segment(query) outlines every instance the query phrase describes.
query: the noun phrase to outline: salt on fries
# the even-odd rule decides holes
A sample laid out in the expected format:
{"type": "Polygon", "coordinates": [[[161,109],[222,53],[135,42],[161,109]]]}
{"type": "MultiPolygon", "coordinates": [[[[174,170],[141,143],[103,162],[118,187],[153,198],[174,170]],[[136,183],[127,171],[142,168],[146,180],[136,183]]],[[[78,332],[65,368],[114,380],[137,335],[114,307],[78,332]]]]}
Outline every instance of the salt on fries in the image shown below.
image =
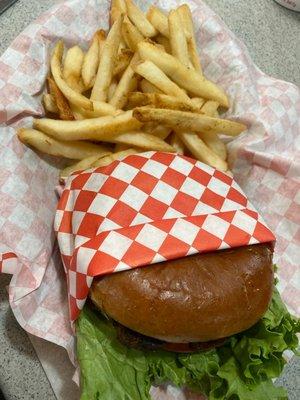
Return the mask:
{"type": "Polygon", "coordinates": [[[93,34],[87,50],[76,45],[66,50],[63,41],[57,42],[52,52],[46,92],[42,99],[47,118],[33,119],[33,129],[19,128],[18,137],[23,143],[41,152],[74,160],[74,164],[62,170],[60,176],[64,178],[77,171],[106,165],[125,156],[147,150],[174,152],[191,155],[199,160],[223,171],[228,171],[226,145],[218,135],[237,136],[247,128],[244,124],[219,117],[219,112],[229,107],[229,102],[224,90],[204,76],[196,43],[191,11],[185,3],[168,13],[152,5],[145,14],[132,0],[112,0],[110,15],[110,30],[99,29],[93,34]]]}

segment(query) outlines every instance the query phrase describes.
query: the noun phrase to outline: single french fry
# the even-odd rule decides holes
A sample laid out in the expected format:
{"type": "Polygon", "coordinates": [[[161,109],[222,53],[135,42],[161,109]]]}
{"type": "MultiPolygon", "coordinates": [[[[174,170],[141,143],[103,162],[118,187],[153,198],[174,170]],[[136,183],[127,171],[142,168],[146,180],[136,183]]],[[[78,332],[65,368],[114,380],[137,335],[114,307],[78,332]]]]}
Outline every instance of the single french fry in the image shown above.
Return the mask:
{"type": "Polygon", "coordinates": [[[122,28],[122,35],[127,46],[134,52],[138,51],[137,50],[138,43],[144,40],[144,37],[140,32],[135,25],[131,23],[131,22],[127,16],[125,16],[123,21],[122,28]]]}
{"type": "Polygon", "coordinates": [[[116,20],[119,17],[123,14],[126,14],[127,11],[125,1],[123,0],[113,0],[111,1],[110,18],[110,25],[114,25],[113,24],[116,20]]]}
{"type": "Polygon", "coordinates": [[[188,50],[191,62],[194,67],[194,68],[199,74],[203,75],[202,69],[200,61],[200,57],[199,57],[196,43],[193,39],[189,39],[187,42],[188,50]]]}
{"type": "Polygon", "coordinates": [[[112,98],[118,85],[118,83],[116,79],[113,79],[108,90],[108,100],[109,102],[112,98]]]}
{"type": "MultiPolygon", "coordinates": [[[[220,139],[216,133],[208,132],[202,132],[198,134],[200,137],[209,148],[222,159],[226,161],[227,155],[227,151],[225,143],[220,139]]],[[[203,113],[209,116],[215,117],[215,113],[216,113],[219,105],[217,102],[213,101],[208,101],[202,106],[201,110],[203,113]]]]}
{"type": "Polygon", "coordinates": [[[219,103],[215,101],[209,100],[210,101],[206,101],[201,108],[202,113],[207,114],[205,115],[211,116],[213,117],[219,106],[219,103]]]}
{"type": "Polygon", "coordinates": [[[122,17],[119,17],[114,23],[106,38],[100,58],[100,61],[94,85],[92,89],[91,96],[92,100],[106,101],[108,89],[110,85],[113,75],[113,70],[119,47],[121,36],[122,17]]]}
{"type": "Polygon", "coordinates": [[[154,27],[149,21],[146,17],[144,13],[140,10],[132,0],[125,0],[126,4],[127,10],[128,15],[133,24],[137,27],[144,37],[152,37],[156,35],[157,31],[154,27]]]}
{"type": "Polygon", "coordinates": [[[72,120],[75,118],[74,117],[69,104],[67,100],[59,88],[56,83],[52,78],[48,77],[47,80],[48,85],[50,93],[52,96],[54,100],[58,110],[59,117],[63,120],[72,120]]]}
{"type": "Polygon", "coordinates": [[[180,138],[196,159],[197,159],[222,171],[227,171],[228,167],[227,163],[223,160],[210,149],[201,139],[196,133],[191,132],[175,131],[180,138]]]}
{"type": "Polygon", "coordinates": [[[177,10],[180,16],[185,32],[189,54],[190,59],[195,69],[198,73],[202,75],[202,71],[200,59],[198,54],[196,41],[194,33],[194,27],[193,23],[192,16],[189,6],[186,4],[179,6],[177,10]]]}
{"type": "Polygon", "coordinates": [[[190,100],[184,101],[180,100],[176,97],[163,94],[151,93],[133,92],[128,94],[128,104],[130,108],[138,107],[143,106],[150,105],[156,108],[162,108],[193,112],[200,112],[200,108],[195,106],[190,100]]]}
{"type": "Polygon", "coordinates": [[[28,146],[33,147],[43,153],[49,154],[55,156],[60,156],[71,159],[76,159],[81,160],[84,158],[97,155],[98,157],[107,155],[111,152],[104,146],[82,141],[71,141],[67,142],[54,139],[48,136],[42,132],[34,129],[18,129],[18,137],[20,141],[28,146]]]}
{"type": "MultiPolygon", "coordinates": [[[[75,120],[83,120],[87,118],[84,114],[85,111],[88,111],[73,105],[75,104],[70,104],[71,109],[75,120]]],[[[93,111],[89,111],[87,112],[91,112],[93,111]]]]}
{"type": "Polygon", "coordinates": [[[164,36],[168,38],[169,36],[169,32],[168,19],[167,17],[159,8],[152,5],[148,10],[147,14],[147,18],[156,29],[159,32],[164,36]]]}
{"type": "Polygon", "coordinates": [[[169,79],[165,73],[156,66],[153,62],[149,61],[145,61],[134,66],[134,71],[147,80],[166,94],[177,97],[182,100],[189,100],[189,98],[184,90],[183,90],[170,79],[169,79]]]}
{"type": "Polygon", "coordinates": [[[172,136],[170,141],[170,145],[175,149],[176,153],[184,155],[184,144],[179,135],[178,135],[174,132],[173,131],[172,136]]]}
{"type": "Polygon", "coordinates": [[[119,110],[118,110],[113,106],[111,104],[99,101],[94,101],[93,103],[94,111],[95,115],[98,114],[98,116],[115,115],[119,114],[123,111],[119,110]]]}
{"type": "Polygon", "coordinates": [[[118,53],[119,55],[122,51],[123,50],[129,50],[127,47],[127,46],[123,38],[122,37],[121,35],[120,45],[119,46],[118,53]]]}
{"type": "Polygon", "coordinates": [[[144,124],[143,129],[146,133],[150,133],[150,134],[158,137],[164,140],[167,138],[172,131],[172,129],[167,127],[163,125],[158,125],[154,123],[150,122],[144,124]]]}
{"type": "Polygon", "coordinates": [[[127,103],[128,97],[128,93],[137,89],[137,79],[134,75],[131,80],[126,81],[124,77],[123,83],[120,81],[118,86],[111,101],[112,105],[116,104],[116,107],[120,109],[125,107],[127,103]]]}
{"type": "Polygon", "coordinates": [[[91,101],[81,94],[72,89],[64,80],[62,77],[61,62],[64,50],[64,45],[62,41],[56,43],[51,59],[51,71],[54,79],[57,85],[69,102],[85,109],[93,110],[93,105],[91,101]]]}
{"type": "Polygon", "coordinates": [[[77,44],[67,50],[65,58],[63,64],[63,71],[62,75],[64,79],[70,87],[79,92],[83,92],[84,86],[81,81],[80,83],[82,65],[85,56],[83,51],[77,44]]]}
{"type": "Polygon", "coordinates": [[[160,34],[156,36],[155,39],[157,43],[164,47],[165,51],[170,54],[172,53],[172,51],[170,41],[168,38],[160,34]]]}
{"type": "Polygon", "coordinates": [[[154,121],[161,124],[171,127],[177,130],[197,132],[206,132],[221,133],[232,136],[236,136],[247,129],[246,125],[234,121],[212,117],[202,114],[173,110],[144,107],[133,109],[133,116],[137,119],[142,122],[154,121]]]}
{"type": "Polygon", "coordinates": [[[141,59],[151,61],[168,76],[181,87],[187,90],[196,96],[218,101],[223,107],[229,107],[228,99],[224,91],[215,84],[205,78],[196,71],[187,68],[173,56],[163,51],[154,45],[146,41],[138,43],[138,49],[141,59]]]}
{"type": "Polygon", "coordinates": [[[117,133],[109,135],[103,136],[102,140],[106,142],[115,143],[122,143],[127,145],[136,147],[147,150],[174,152],[175,151],[173,147],[157,136],[139,131],[131,131],[129,132],[121,133],[117,133]]]}
{"type": "Polygon", "coordinates": [[[118,54],[113,72],[113,76],[115,77],[115,76],[120,74],[123,73],[128,66],[132,58],[134,53],[131,50],[127,49],[122,49],[120,53],[118,54]]]}
{"type": "Polygon", "coordinates": [[[109,153],[108,155],[100,157],[97,155],[87,157],[76,163],[61,170],[60,174],[60,178],[64,180],[65,179],[72,174],[77,171],[82,171],[93,167],[93,163],[104,157],[109,157],[109,153]]]}
{"type": "Polygon", "coordinates": [[[162,91],[147,80],[146,79],[142,79],[139,83],[140,88],[143,93],[163,93],[162,91]]]}
{"type": "MultiPolygon", "coordinates": [[[[98,48],[99,54],[99,62],[103,51],[104,46],[106,39],[106,31],[102,29],[96,31],[95,35],[97,36],[98,40],[99,50],[98,48]]],[[[98,70],[98,67],[97,68],[98,70]]]]}
{"type": "Polygon", "coordinates": [[[192,67],[189,57],[187,42],[185,34],[179,13],[175,10],[171,10],[168,18],[170,38],[171,52],[174,57],[175,57],[183,64],[188,68],[192,67]]]}
{"type": "Polygon", "coordinates": [[[134,78],[135,72],[133,68],[139,57],[138,53],[135,53],[129,65],[123,74],[117,86],[113,96],[109,103],[115,107],[115,108],[120,109],[124,107],[127,102],[128,93],[131,91],[136,89],[137,83],[136,78],[134,78]]]}
{"type": "Polygon", "coordinates": [[[147,94],[140,92],[132,92],[128,94],[128,98],[127,107],[129,107],[129,109],[132,109],[136,107],[145,106],[151,104],[149,105],[153,105],[152,99],[152,95],[154,95],[154,93],[147,93],[147,94]]]}
{"type": "Polygon", "coordinates": [[[112,115],[116,115],[121,112],[111,105],[107,103],[98,101],[94,101],[93,103],[94,109],[93,111],[85,110],[72,105],[72,111],[76,119],[98,118],[99,117],[112,115]]]}
{"type": "Polygon", "coordinates": [[[95,33],[93,37],[89,48],[87,52],[84,57],[81,73],[83,82],[86,88],[90,88],[94,81],[96,76],[99,63],[100,53],[100,42],[102,43],[105,39],[106,35],[104,30],[100,30],[95,33]]]}
{"type": "Polygon", "coordinates": [[[33,127],[57,139],[66,141],[73,140],[90,140],[101,141],[103,137],[107,137],[107,135],[124,132],[133,131],[140,129],[142,124],[138,120],[134,118],[131,110],[115,116],[108,116],[78,121],[65,121],[43,118],[45,119],[33,119],[33,127]]]}
{"type": "Polygon", "coordinates": [[[44,93],[43,96],[43,104],[45,111],[56,114],[58,114],[59,111],[56,104],[54,97],[49,93],[44,93]]]}
{"type": "Polygon", "coordinates": [[[223,160],[226,160],[227,156],[227,151],[225,143],[220,139],[216,133],[210,132],[199,132],[198,135],[211,150],[223,160]]]}
{"type": "Polygon", "coordinates": [[[201,108],[205,102],[205,100],[201,98],[197,97],[192,98],[190,99],[194,106],[200,109],[201,109],[201,108]]]}

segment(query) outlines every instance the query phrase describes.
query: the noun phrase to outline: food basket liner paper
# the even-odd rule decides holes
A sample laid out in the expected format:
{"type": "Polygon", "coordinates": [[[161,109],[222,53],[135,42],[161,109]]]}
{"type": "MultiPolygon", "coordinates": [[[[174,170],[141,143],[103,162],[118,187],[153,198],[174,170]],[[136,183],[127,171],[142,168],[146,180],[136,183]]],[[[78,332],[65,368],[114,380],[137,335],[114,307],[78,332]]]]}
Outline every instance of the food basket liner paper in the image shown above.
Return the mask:
{"type": "MultiPolygon", "coordinates": [[[[28,332],[65,347],[73,363],[76,363],[74,337],[69,320],[66,282],[53,229],[53,223],[58,197],[54,189],[62,161],[34,152],[17,141],[16,130],[19,126],[31,126],[32,118],[42,116],[41,94],[44,90],[44,82],[49,69],[49,55],[54,43],[62,37],[68,47],[77,43],[86,49],[94,31],[100,27],[107,28],[110,1],[92,0],[84,1],[74,0],[59,3],[27,27],[13,42],[0,59],[0,163],[1,167],[0,182],[0,271],[13,274],[9,289],[10,304],[19,323],[28,332]]],[[[274,260],[279,266],[279,289],[290,311],[300,314],[299,244],[300,240],[300,202],[299,179],[300,174],[299,129],[300,91],[295,85],[266,76],[253,63],[245,47],[229,30],[217,15],[200,0],[187,1],[191,8],[196,28],[196,34],[205,75],[225,89],[230,99],[230,107],[226,116],[247,124],[248,131],[228,142],[230,164],[237,182],[276,236],[276,243],[274,260]]],[[[166,10],[177,6],[182,2],[172,1],[160,1],[156,3],[166,10]]],[[[144,1],[139,4],[145,8],[154,2],[144,1]]]]}

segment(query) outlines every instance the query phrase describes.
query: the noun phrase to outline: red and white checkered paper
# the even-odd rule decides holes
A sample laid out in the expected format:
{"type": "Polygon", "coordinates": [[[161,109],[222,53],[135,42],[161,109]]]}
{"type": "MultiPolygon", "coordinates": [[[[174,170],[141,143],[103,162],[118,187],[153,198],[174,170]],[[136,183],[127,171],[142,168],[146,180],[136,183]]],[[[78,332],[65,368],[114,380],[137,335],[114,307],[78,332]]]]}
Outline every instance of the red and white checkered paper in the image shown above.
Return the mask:
{"type": "Polygon", "coordinates": [[[232,177],[194,159],[170,153],[154,152],[147,152],[142,154],[130,155],[120,161],[115,161],[108,166],[85,171],[74,175],[69,179],[59,202],[55,220],[55,228],[61,253],[67,276],[70,312],[72,321],[76,319],[86,300],[94,276],[113,273],[194,254],[248,245],[276,241],[274,236],[232,177]]]}
{"type": "MultiPolygon", "coordinates": [[[[9,288],[10,304],[18,321],[28,332],[65,347],[74,363],[74,337],[70,326],[64,272],[60,262],[53,229],[53,221],[58,199],[53,189],[57,182],[58,169],[61,165],[56,159],[35,153],[18,142],[15,133],[16,128],[26,125],[30,126],[32,117],[44,115],[40,97],[49,65],[49,56],[51,48],[58,39],[63,38],[68,46],[78,43],[85,48],[94,31],[100,27],[107,28],[110,2],[106,0],[73,0],[61,2],[40,17],[23,31],[0,58],[0,240],[0,270],[14,273],[9,288]]],[[[284,300],[292,312],[300,315],[300,275],[299,271],[300,217],[300,200],[299,179],[300,173],[299,130],[300,91],[295,85],[266,76],[253,63],[245,47],[228,29],[219,17],[200,0],[186,0],[192,9],[204,73],[208,78],[222,86],[229,95],[230,105],[227,116],[246,123],[249,128],[247,132],[231,140],[228,144],[230,164],[236,180],[251,201],[263,216],[276,237],[274,260],[279,266],[279,289],[284,300]]],[[[166,10],[179,5],[180,1],[161,0],[156,3],[166,10]]],[[[184,397],[173,394],[173,389],[167,394],[152,394],[157,398],[184,397]]],[[[144,9],[154,2],[140,0],[140,4],[144,9]]]]}

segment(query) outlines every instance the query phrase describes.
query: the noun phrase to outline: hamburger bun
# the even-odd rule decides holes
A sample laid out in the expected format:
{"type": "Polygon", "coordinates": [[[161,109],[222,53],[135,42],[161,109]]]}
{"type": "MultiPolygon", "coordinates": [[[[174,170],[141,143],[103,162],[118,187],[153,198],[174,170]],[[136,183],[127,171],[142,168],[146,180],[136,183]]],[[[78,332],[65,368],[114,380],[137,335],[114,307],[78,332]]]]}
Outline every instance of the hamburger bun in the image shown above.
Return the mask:
{"type": "Polygon", "coordinates": [[[147,336],[168,342],[177,343],[200,342],[212,341],[232,335],[247,329],[256,323],[266,311],[271,298],[273,283],[272,248],[270,244],[259,244],[195,255],[116,273],[103,277],[94,279],[90,292],[90,296],[94,304],[104,313],[119,323],[132,330],[147,336]]]}

